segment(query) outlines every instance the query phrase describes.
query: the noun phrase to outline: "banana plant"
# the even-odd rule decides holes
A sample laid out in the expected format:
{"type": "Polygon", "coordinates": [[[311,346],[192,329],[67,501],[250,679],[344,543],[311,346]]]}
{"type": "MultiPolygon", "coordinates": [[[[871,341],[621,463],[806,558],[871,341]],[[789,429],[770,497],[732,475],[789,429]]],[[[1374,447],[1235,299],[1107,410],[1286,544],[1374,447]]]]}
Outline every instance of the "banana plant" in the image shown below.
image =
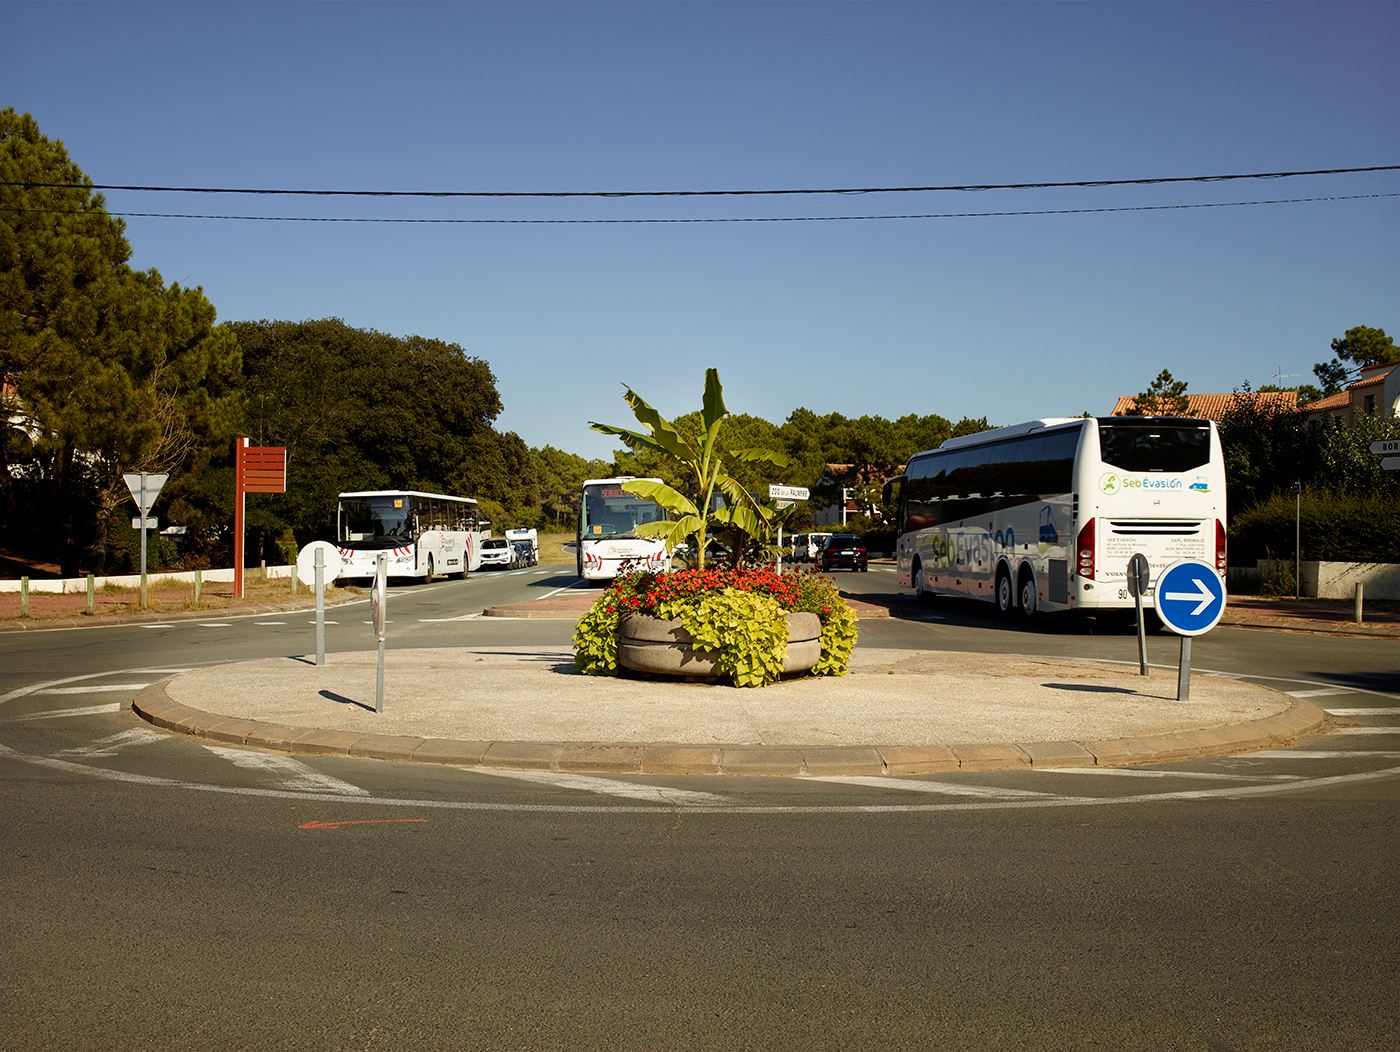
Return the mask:
{"type": "Polygon", "coordinates": [[[702,570],[709,529],[738,529],[755,536],[764,536],[774,511],[760,504],[725,469],[725,456],[740,462],[763,461],[782,468],[791,464],[790,458],[780,451],[756,448],[722,451],[717,443],[722,423],[727,414],[717,369],[708,368],[702,407],[702,433],[695,442],[687,439],[628,386],[624,397],[645,432],[590,421],[590,429],[621,438],[631,449],[648,448],[674,458],[694,481],[699,504],[669,485],[653,481],[630,480],[622,488],[667,510],[674,517],[638,527],[638,535],[661,537],[669,549],[693,535],[696,542],[698,567],[702,570]],[[727,498],[727,506],[710,511],[717,488],[727,498]]]}

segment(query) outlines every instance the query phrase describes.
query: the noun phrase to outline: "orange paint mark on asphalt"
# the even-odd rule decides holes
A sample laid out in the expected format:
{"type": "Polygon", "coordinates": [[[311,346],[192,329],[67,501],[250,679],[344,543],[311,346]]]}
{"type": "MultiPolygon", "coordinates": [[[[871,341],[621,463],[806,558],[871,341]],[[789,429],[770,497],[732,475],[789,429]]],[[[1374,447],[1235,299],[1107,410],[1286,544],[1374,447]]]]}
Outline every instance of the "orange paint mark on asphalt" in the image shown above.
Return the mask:
{"type": "Polygon", "coordinates": [[[323,822],[315,821],[301,825],[297,828],[306,829],[323,829],[338,828],[345,825],[356,824],[372,824],[418,822],[426,822],[426,819],[418,818],[408,819],[364,820],[358,820],[335,822],[323,822]]]}

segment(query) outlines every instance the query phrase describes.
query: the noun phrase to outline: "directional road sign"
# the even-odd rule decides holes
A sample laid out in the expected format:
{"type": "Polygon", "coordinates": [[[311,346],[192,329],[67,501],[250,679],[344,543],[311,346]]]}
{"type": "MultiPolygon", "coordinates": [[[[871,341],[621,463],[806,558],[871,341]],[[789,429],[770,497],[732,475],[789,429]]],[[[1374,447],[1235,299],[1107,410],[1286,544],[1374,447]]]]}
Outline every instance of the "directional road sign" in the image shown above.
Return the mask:
{"type": "Polygon", "coordinates": [[[1400,440],[1379,440],[1370,444],[1368,448],[1370,453],[1379,455],[1390,454],[1400,454],[1400,440]]]}
{"type": "Polygon", "coordinates": [[[1400,470],[1400,457],[1385,457],[1380,460],[1380,465],[1383,470],[1400,470]]]}
{"type": "Polygon", "coordinates": [[[809,499],[809,489],[805,487],[797,487],[769,484],[769,498],[796,501],[809,499]]]}
{"type": "Polygon", "coordinates": [[[1224,611],[1226,600],[1224,583],[1211,564],[1201,560],[1180,560],[1172,564],[1158,576],[1155,587],[1155,605],[1159,618],[1168,629],[1181,636],[1196,636],[1210,631],[1219,621],[1224,611]]]}

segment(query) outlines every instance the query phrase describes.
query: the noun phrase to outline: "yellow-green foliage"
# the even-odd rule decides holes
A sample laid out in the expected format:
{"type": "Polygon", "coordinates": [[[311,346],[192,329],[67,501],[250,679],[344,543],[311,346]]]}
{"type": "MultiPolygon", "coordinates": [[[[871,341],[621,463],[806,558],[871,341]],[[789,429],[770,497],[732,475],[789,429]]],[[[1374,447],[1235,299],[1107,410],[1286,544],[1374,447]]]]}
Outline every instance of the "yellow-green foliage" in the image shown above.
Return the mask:
{"type": "Polygon", "coordinates": [[[610,602],[609,593],[605,593],[578,622],[573,638],[575,648],[574,660],[577,670],[588,675],[615,675],[617,667],[617,643],[618,629],[621,613],[614,602],[610,602]]]}
{"type": "Polygon", "coordinates": [[[739,686],[764,686],[777,680],[781,674],[786,653],[788,632],[784,612],[776,601],[768,596],[726,588],[720,591],[705,594],[699,601],[679,613],[683,628],[691,635],[694,648],[716,654],[716,670],[739,686]]]}
{"type": "Polygon", "coordinates": [[[823,619],[821,635],[821,657],[812,670],[815,675],[844,675],[852,652],[857,642],[856,614],[842,601],[823,619]]]}

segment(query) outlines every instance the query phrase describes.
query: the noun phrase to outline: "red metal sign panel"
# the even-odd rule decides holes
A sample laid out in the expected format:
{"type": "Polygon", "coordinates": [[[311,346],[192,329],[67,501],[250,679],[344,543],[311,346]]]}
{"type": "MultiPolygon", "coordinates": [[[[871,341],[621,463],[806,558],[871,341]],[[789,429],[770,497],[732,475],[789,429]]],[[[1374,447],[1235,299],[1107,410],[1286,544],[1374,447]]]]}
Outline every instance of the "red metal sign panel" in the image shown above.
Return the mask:
{"type": "Polygon", "coordinates": [[[286,447],[247,447],[239,445],[236,449],[236,487],[241,492],[286,492],[286,447]]]}

